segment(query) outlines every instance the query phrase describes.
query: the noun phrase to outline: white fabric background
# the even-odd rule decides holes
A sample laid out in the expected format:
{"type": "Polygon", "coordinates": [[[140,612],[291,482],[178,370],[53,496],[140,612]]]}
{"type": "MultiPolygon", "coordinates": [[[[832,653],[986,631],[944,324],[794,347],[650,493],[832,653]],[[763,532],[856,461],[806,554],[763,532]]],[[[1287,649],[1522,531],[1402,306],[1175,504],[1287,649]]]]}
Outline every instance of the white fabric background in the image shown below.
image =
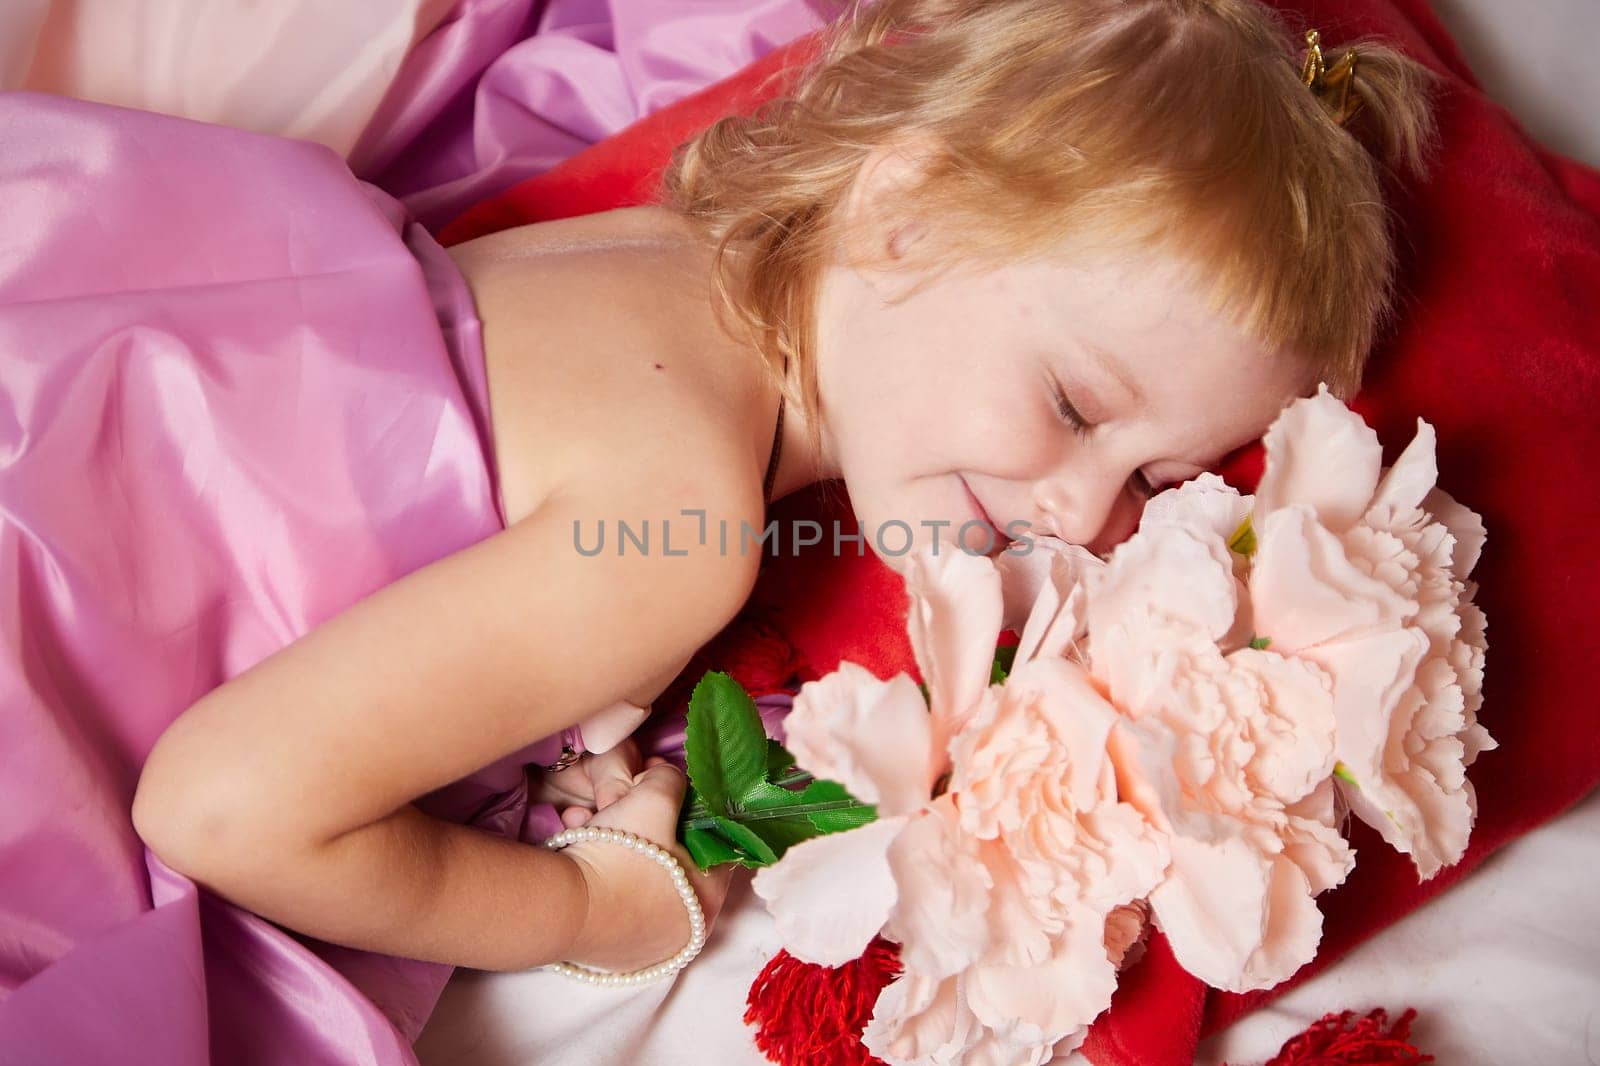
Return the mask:
{"type": "Polygon", "coordinates": [[[42,91],[314,141],[347,155],[378,105],[409,49],[444,18],[453,0],[83,0],[0,0],[0,89],[42,91]]]}
{"type": "Polygon", "coordinates": [[[1595,113],[1600,104],[1600,66],[1592,46],[1600,37],[1600,4],[1592,0],[1534,0],[1530,3],[1508,3],[1503,0],[1429,0],[1432,7],[1451,34],[1486,93],[1509,109],[1536,140],[1561,153],[1600,167],[1600,122],[1595,113]]]}

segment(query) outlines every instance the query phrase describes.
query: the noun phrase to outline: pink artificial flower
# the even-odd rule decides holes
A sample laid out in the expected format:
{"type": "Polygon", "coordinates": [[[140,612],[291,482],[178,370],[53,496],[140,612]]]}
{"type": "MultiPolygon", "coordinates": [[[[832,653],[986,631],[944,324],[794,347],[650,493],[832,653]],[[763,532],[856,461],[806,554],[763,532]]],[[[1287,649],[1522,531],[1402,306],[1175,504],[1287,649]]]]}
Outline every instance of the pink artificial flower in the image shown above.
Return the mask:
{"type": "Polygon", "coordinates": [[[1313,897],[1345,879],[1354,856],[1333,825],[1331,809],[1319,801],[1334,763],[1332,685],[1316,665],[1235,643],[1242,590],[1226,540],[1240,508],[1213,484],[1186,493],[1174,493],[1090,582],[1087,611],[1091,669],[1122,716],[1109,741],[1121,795],[1170,838],[1171,867],[1148,898],[1155,917],[1183,967],[1215,987],[1235,992],[1268,987],[1286,978],[1314,955],[1323,921],[1313,897]],[[1197,505],[1192,520],[1184,513],[1187,502],[1197,505]]]}
{"type": "MultiPolygon", "coordinates": [[[[864,1039],[870,1050],[891,1062],[1040,1062],[1081,1042],[1088,1023],[1109,1005],[1117,968],[1108,948],[1108,914],[1147,895],[1168,863],[1163,842],[1133,807],[1118,802],[1105,741],[1117,717],[1079,664],[1035,650],[1063,651],[1076,624],[1060,599],[1042,595],[1025,627],[1027,645],[1004,686],[987,683],[1002,614],[1001,575],[987,558],[960,553],[939,558],[924,553],[907,567],[912,646],[929,688],[927,705],[906,676],[883,682],[853,664],[803,688],[785,725],[797,763],[879,806],[877,822],[794,845],[780,862],[757,872],[753,886],[767,904],[791,954],[830,966],[857,956],[878,931],[901,944],[902,975],[883,991],[864,1039]],[[932,795],[947,770],[948,789],[932,795]]],[[[1063,554],[1055,576],[1075,574],[1072,552],[1063,554]]]]}
{"type": "Polygon", "coordinates": [[[1479,752],[1498,746],[1479,723],[1486,623],[1467,578],[1486,538],[1480,517],[1438,490],[1433,428],[1419,418],[1417,435],[1391,469],[1381,471],[1381,448],[1374,432],[1323,387],[1316,396],[1291,403],[1266,434],[1267,466],[1256,495],[1253,522],[1257,546],[1250,585],[1255,630],[1277,651],[1319,663],[1333,678],[1340,788],[1352,811],[1379,831],[1392,846],[1411,855],[1422,879],[1462,858],[1476,814],[1476,793],[1464,774],[1479,752]]]}
{"type": "Polygon", "coordinates": [[[907,972],[884,989],[861,1036],[863,1047],[890,1066],[1041,1066],[1067,1050],[1050,1043],[1013,1043],[982,1024],[967,1003],[968,974],[963,973],[937,979],[907,972]]]}
{"type": "MultiPolygon", "coordinates": [[[[1107,756],[1107,738],[1118,717],[1080,664],[1056,657],[1019,659],[1005,683],[991,688],[983,705],[951,745],[953,768],[949,794],[963,835],[978,842],[977,852],[989,876],[989,939],[982,954],[966,968],[965,1000],[980,1021],[1011,1044],[1078,1046],[1089,1023],[1109,1005],[1117,968],[1106,947],[1108,916],[1119,907],[1144,898],[1159,881],[1169,861],[1165,843],[1134,807],[1118,801],[1114,770],[1107,756]]],[[[903,955],[907,968],[933,977],[910,956],[903,955]]]]}
{"type": "Polygon", "coordinates": [[[1149,928],[1150,909],[1147,900],[1138,900],[1129,904],[1119,905],[1108,915],[1105,938],[1106,950],[1113,964],[1119,971],[1137,960],[1142,953],[1142,946],[1149,928]]]}
{"type": "Polygon", "coordinates": [[[923,550],[907,560],[908,629],[915,658],[929,691],[928,701],[905,673],[885,681],[847,660],[833,673],[802,686],[785,721],[786,747],[815,778],[837,781],[859,800],[877,806],[876,820],[850,830],[818,836],[790,847],[779,862],[757,871],[751,885],[766,904],[789,952],[804,961],[832,966],[857,958],[897,911],[904,926],[923,926],[928,934],[905,947],[923,964],[942,973],[954,972],[974,959],[986,940],[987,873],[980,863],[938,828],[933,788],[950,767],[948,741],[975,709],[987,689],[1001,610],[1000,578],[989,559],[957,550],[936,554],[923,550]],[[896,849],[897,837],[910,830],[912,843],[896,849]],[[926,923],[915,920],[922,909],[931,915],[926,923]]]}
{"type": "Polygon", "coordinates": [[[1003,602],[1002,627],[1020,635],[1016,660],[1062,656],[1082,659],[1077,644],[1086,633],[1084,582],[1088,574],[1104,567],[1104,561],[1082,546],[1048,536],[1035,536],[1014,543],[1027,545],[1026,551],[1014,552],[1008,547],[995,563],[1001,578],[1003,602]]]}

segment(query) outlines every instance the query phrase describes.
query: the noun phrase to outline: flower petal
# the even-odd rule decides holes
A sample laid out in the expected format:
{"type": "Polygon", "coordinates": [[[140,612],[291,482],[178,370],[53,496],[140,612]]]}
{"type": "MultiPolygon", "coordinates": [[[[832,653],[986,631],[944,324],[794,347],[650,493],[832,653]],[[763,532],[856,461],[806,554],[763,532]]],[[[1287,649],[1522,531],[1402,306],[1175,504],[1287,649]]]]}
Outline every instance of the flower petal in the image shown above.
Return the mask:
{"type": "Polygon", "coordinates": [[[861,1043],[867,1050],[890,1066],[953,1066],[964,1061],[963,1053],[973,1040],[978,1024],[961,996],[958,977],[932,978],[907,970],[880,991],[871,1017],[861,1034],[861,1043]]]}
{"type": "Polygon", "coordinates": [[[943,770],[944,754],[933,752],[929,709],[915,683],[904,673],[884,682],[855,662],[845,660],[834,673],[802,685],[785,720],[785,746],[795,757],[797,764],[817,778],[840,782],[856,799],[878,806],[879,817],[899,815],[920,809],[928,803],[935,777],[943,770]]]}
{"type": "Polygon", "coordinates": [[[1254,501],[1253,496],[1243,495],[1217,475],[1210,472],[1204,472],[1187,482],[1159,493],[1148,501],[1142,514],[1139,526],[1140,531],[1159,525],[1177,525],[1210,530],[1226,543],[1249,515],[1254,501]]]}
{"type": "Polygon", "coordinates": [[[1392,467],[1385,471],[1376,489],[1370,506],[1388,506],[1401,510],[1421,507],[1424,499],[1434,487],[1438,477],[1436,457],[1436,434],[1431,425],[1419,417],[1417,433],[1392,467]]]}
{"type": "MultiPolygon", "coordinates": [[[[1415,629],[1399,629],[1310,649],[1304,654],[1320,664],[1334,677],[1335,755],[1363,791],[1374,788],[1385,772],[1389,745],[1396,726],[1396,715],[1429,649],[1426,635],[1415,629]]],[[[1370,823],[1382,833],[1384,824],[1370,823]]],[[[1408,723],[1398,723],[1403,733],[1408,723]]]]}
{"type": "Polygon", "coordinates": [[[910,601],[908,629],[914,656],[929,693],[930,705],[939,729],[955,731],[975,707],[989,680],[1002,618],[1001,578],[992,559],[958,550],[935,554],[923,548],[907,558],[906,585],[910,601]]]}
{"type": "Polygon", "coordinates": [[[1003,609],[1002,614],[1002,628],[1020,634],[1041,595],[1046,589],[1055,557],[1063,552],[1070,543],[1052,536],[1030,534],[1026,539],[1016,541],[997,557],[995,566],[1001,580],[1003,609]]]}
{"type": "Polygon", "coordinates": [[[1265,928],[1261,944],[1250,960],[1245,977],[1231,992],[1269,988],[1289,978],[1314,956],[1321,937],[1324,918],[1311,895],[1306,877],[1297,865],[1283,856],[1272,859],[1265,928]]]}
{"type": "Polygon", "coordinates": [[[1317,895],[1342,883],[1354,867],[1355,853],[1337,827],[1334,804],[1335,780],[1329,777],[1315,790],[1296,804],[1286,808],[1288,823],[1283,834],[1284,855],[1294,862],[1307,877],[1310,894],[1317,895]]]}
{"type": "Polygon", "coordinates": [[[1302,799],[1329,778],[1334,768],[1335,705],[1332,679],[1323,668],[1309,660],[1244,647],[1227,656],[1230,668],[1256,680],[1267,712],[1255,720],[1257,756],[1251,763],[1252,783],[1287,805],[1302,799]]]}
{"type": "Polygon", "coordinates": [[[1237,606],[1237,584],[1224,538],[1196,527],[1158,524],[1117,546],[1104,568],[1089,577],[1088,625],[1092,642],[1142,639],[1152,616],[1191,627],[1213,640],[1223,637],[1232,626],[1237,606]]]}
{"type": "Polygon", "coordinates": [[[1078,664],[1059,659],[1042,659],[1029,662],[1009,677],[1001,700],[1035,700],[1041,714],[1055,732],[1071,759],[1060,770],[1073,803],[1080,812],[1094,809],[1101,800],[1098,792],[1108,735],[1118,716],[1116,710],[1094,686],[1087,671],[1078,664]]]}
{"type": "Polygon", "coordinates": [[[1151,893],[1150,900],[1157,925],[1167,937],[1179,964],[1212,987],[1239,992],[1250,986],[1246,972],[1249,961],[1262,942],[1266,926],[1268,895],[1272,874],[1269,859],[1240,838],[1229,838],[1214,843],[1176,836],[1170,842],[1172,861],[1166,880],[1151,893]]]}
{"type": "Polygon", "coordinates": [[[1077,1035],[1109,1006],[1116,983],[1116,972],[1105,947],[1105,914],[1087,907],[1071,912],[1047,959],[1035,965],[990,964],[981,962],[970,969],[966,986],[968,1002],[979,1020],[1007,1042],[1030,1045],[1048,1043],[1077,1035]]]}
{"type": "Polygon", "coordinates": [[[993,880],[970,841],[957,829],[955,814],[946,794],[928,811],[911,819],[889,847],[888,860],[899,893],[886,923],[886,935],[901,944],[902,964],[930,977],[944,977],[963,970],[985,950],[991,941],[987,914],[993,880]]]}
{"type": "Polygon", "coordinates": [[[1084,1037],[1079,1033],[1076,1041],[1065,1041],[1059,1044],[1019,1044],[1002,1038],[990,1030],[980,1029],[977,1038],[960,1060],[962,1066],[1042,1066],[1075,1049],[1084,1037]]]}
{"type": "Polygon", "coordinates": [[[1352,564],[1339,537],[1318,523],[1314,513],[1296,504],[1275,511],[1256,527],[1257,547],[1249,586],[1256,632],[1272,641],[1268,646],[1273,652],[1293,653],[1352,634],[1398,627],[1417,610],[1414,603],[1352,564]]]}
{"type": "Polygon", "coordinates": [[[1486,528],[1480,515],[1461,504],[1443,490],[1436,488],[1424,498],[1421,506],[1448,529],[1455,541],[1451,566],[1452,575],[1458,580],[1465,580],[1475,566],[1486,539],[1486,528]]]}
{"type": "Polygon", "coordinates": [[[1002,553],[995,565],[1001,577],[1004,606],[1003,627],[1020,635],[1014,667],[1031,658],[1065,655],[1069,645],[1084,634],[1084,582],[1087,574],[1104,567],[1104,560],[1082,546],[1052,537],[1034,537],[1029,551],[1022,553],[1002,553]]]}
{"type": "Polygon", "coordinates": [[[1365,514],[1376,488],[1383,456],[1376,433],[1356,414],[1329,392],[1323,382],[1314,397],[1302,398],[1290,403],[1264,435],[1266,466],[1255,493],[1254,508],[1258,534],[1261,521],[1282,507],[1298,504],[1310,507],[1327,526],[1340,532],[1365,514]]]}
{"type": "Polygon", "coordinates": [[[901,818],[888,818],[792,844],[777,863],[758,869],[751,884],[773,917],[784,947],[798,959],[833,967],[858,958],[882,929],[898,896],[887,853],[906,822],[901,818]]]}

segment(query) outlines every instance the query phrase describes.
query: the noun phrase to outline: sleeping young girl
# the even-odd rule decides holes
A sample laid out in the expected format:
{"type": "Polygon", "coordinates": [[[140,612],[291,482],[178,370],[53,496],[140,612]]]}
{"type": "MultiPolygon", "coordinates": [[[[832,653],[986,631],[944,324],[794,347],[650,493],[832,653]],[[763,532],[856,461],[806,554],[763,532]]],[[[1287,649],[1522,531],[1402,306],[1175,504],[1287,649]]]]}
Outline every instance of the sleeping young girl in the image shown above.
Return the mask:
{"type": "MultiPolygon", "coordinates": [[[[732,867],[701,874],[674,839],[684,774],[625,735],[695,653],[736,615],[751,591],[764,550],[737,533],[763,530],[771,502],[823,479],[842,479],[866,543],[896,569],[910,547],[997,553],[1038,532],[1105,550],[1132,532],[1149,494],[1195,475],[1261,434],[1285,403],[1324,382],[1349,398],[1391,303],[1395,263],[1382,171],[1393,160],[1421,169],[1431,134],[1425,69],[1378,42],[1336,43],[1310,57],[1300,28],[1253,0],[881,0],[840,16],[791,97],[750,117],[726,118],[678,150],[659,203],[502,231],[432,255],[406,230],[430,284],[465,280],[472,304],[439,311],[464,390],[433,406],[429,375],[354,376],[348,365],[381,366],[387,341],[346,328],[360,311],[380,329],[385,287],[412,283],[398,271],[336,309],[309,281],[339,274],[306,259],[271,313],[333,316],[327,329],[279,322],[280,364],[257,379],[244,343],[204,348],[209,386],[194,386],[179,365],[204,340],[214,306],[175,297],[123,339],[188,338],[147,354],[152,392],[140,414],[195,450],[153,451],[134,439],[94,451],[92,482],[106,510],[95,544],[117,542],[123,482],[99,476],[115,461],[161,463],[177,505],[143,504],[145,519],[236,546],[224,585],[184,589],[193,617],[168,619],[163,635],[225,626],[246,607],[272,620],[222,661],[182,661],[184,681],[220,674],[180,707],[152,698],[119,729],[141,765],[130,815],[140,837],[164,864],[241,908],[327,943],[414,959],[509,971],[565,961],[614,972],[660,965],[716,921],[732,867]],[[488,767],[531,763],[532,802],[558,804],[564,825],[622,829],[678,858],[705,916],[701,930],[649,850],[586,839],[559,850],[461,823],[520,814],[487,788],[445,809],[422,800],[488,767]],[[401,574],[373,589],[319,558],[380,520],[395,536],[378,551],[401,574]],[[422,438],[482,443],[429,453],[414,490],[387,466],[422,438]],[[648,547],[619,550],[619,527],[649,523],[648,547]],[[356,518],[318,510],[334,482],[356,518]],[[481,424],[459,417],[482,385],[481,424]],[[204,389],[227,387],[236,403],[224,412],[204,389]],[[228,478],[256,468],[248,498],[228,478]],[[590,750],[556,760],[563,737],[590,750]]],[[[106,550],[129,574],[191,551],[143,534],[106,550]]],[[[158,609],[121,589],[84,578],[77,596],[119,596],[130,614],[158,609]]],[[[116,687],[74,679],[70,657],[56,658],[52,684],[86,694],[116,687]]],[[[265,219],[293,216],[294,187],[255,205],[265,219]]],[[[211,267],[203,254],[177,248],[203,292],[211,267]]],[[[164,636],[137,649],[145,659],[177,656],[164,636]]],[[[62,447],[53,473],[70,478],[71,449],[62,447]]]]}

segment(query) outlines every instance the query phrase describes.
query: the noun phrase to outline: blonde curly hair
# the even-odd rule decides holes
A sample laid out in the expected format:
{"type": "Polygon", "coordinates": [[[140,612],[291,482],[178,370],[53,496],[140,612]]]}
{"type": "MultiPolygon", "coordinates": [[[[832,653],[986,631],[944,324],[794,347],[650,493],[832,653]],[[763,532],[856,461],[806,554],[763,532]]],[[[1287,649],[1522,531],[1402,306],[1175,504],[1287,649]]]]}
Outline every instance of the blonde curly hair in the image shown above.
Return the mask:
{"type": "Polygon", "coordinates": [[[1432,71],[1380,41],[1363,38],[1327,50],[1327,66],[1356,51],[1355,89],[1365,106],[1346,126],[1301,80],[1303,46],[1278,12],[1257,0],[853,0],[822,32],[815,57],[799,71],[793,91],[746,116],[726,117],[677,149],[663,178],[662,199],[715,244],[719,311],[734,311],[786,397],[809,413],[813,447],[820,441],[813,309],[819,281],[840,246],[839,210],[862,162],[875,149],[913,135],[937,145],[917,184],[891,210],[942,220],[957,238],[937,250],[941,261],[994,262],[1048,254],[1072,238],[1131,243],[1186,257],[1206,286],[1209,304],[1270,350],[1294,352],[1342,398],[1355,394],[1372,343],[1391,315],[1396,257],[1382,188],[1383,170],[1399,162],[1425,175],[1436,136],[1430,98],[1439,83],[1432,71]]]}

